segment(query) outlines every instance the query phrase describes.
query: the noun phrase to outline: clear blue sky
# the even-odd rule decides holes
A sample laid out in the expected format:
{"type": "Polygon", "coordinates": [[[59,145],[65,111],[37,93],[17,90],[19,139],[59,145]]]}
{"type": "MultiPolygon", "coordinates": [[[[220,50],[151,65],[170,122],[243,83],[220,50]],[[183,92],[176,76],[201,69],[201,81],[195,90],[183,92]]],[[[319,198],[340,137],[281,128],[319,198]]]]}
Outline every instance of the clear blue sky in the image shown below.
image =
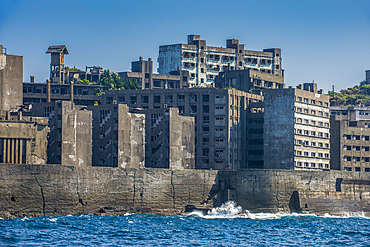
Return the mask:
{"type": "Polygon", "coordinates": [[[145,59],[152,58],[157,69],[158,46],[167,44],[186,43],[188,34],[199,34],[211,46],[225,46],[226,39],[235,38],[249,50],[258,50],[275,47],[282,49],[283,66],[286,84],[294,86],[300,83],[314,81],[326,91],[331,89],[331,85],[335,85],[337,90],[358,84],[365,76],[365,70],[370,69],[370,0],[345,1],[317,0],[306,0],[278,1],[274,0],[254,1],[241,0],[229,1],[192,1],[123,1],[113,0],[77,1],[65,0],[61,1],[41,0],[26,1],[18,0],[0,0],[0,44],[7,48],[7,54],[24,55],[24,80],[29,82],[29,76],[34,75],[37,82],[44,81],[49,77],[50,55],[45,53],[49,45],[65,44],[70,53],[65,60],[66,65],[83,69],[87,66],[97,65],[113,71],[130,71],[132,61],[136,61],[140,55],[145,59]]]}

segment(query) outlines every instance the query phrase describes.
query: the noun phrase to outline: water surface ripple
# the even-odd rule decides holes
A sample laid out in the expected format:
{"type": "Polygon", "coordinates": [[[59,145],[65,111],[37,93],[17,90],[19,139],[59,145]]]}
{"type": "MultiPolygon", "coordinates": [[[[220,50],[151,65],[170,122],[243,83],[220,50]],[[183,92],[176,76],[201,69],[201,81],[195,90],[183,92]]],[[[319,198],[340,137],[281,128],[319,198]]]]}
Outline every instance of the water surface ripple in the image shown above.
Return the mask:
{"type": "Polygon", "coordinates": [[[313,215],[285,214],[251,214],[247,211],[242,213],[241,209],[232,205],[228,207],[214,210],[205,216],[197,212],[187,216],[168,216],[129,214],[125,216],[107,216],[85,215],[8,219],[0,219],[0,244],[8,246],[40,245],[79,246],[111,245],[116,246],[123,245],[144,246],[314,246],[370,246],[370,219],[362,216],[346,217],[336,217],[328,215],[321,217],[313,215]]]}

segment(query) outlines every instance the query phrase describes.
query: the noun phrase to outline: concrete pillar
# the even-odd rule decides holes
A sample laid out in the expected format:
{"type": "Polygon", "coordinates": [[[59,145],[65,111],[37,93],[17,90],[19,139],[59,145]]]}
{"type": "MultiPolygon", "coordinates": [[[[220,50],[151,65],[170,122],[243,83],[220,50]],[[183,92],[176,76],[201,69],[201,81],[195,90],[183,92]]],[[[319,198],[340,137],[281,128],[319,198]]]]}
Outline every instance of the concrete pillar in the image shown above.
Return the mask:
{"type": "Polygon", "coordinates": [[[51,102],[51,86],[50,82],[51,82],[48,78],[47,83],[47,102],[51,102]]]}
{"type": "Polygon", "coordinates": [[[19,164],[22,164],[23,162],[22,158],[23,156],[23,145],[24,139],[20,139],[19,142],[19,164]]]}
{"type": "Polygon", "coordinates": [[[19,139],[17,139],[19,138],[15,139],[15,153],[14,151],[15,155],[15,159],[14,162],[17,164],[21,163],[19,161],[19,139]]]}
{"type": "Polygon", "coordinates": [[[10,147],[11,141],[10,140],[12,139],[7,138],[7,153],[6,151],[7,157],[7,163],[10,163],[11,161],[11,157],[10,159],[11,155],[10,151],[11,149],[11,145],[10,147]]]}
{"type": "Polygon", "coordinates": [[[28,157],[30,156],[31,152],[29,142],[30,141],[26,139],[24,140],[26,143],[26,158],[25,162],[26,164],[29,163],[28,157]]]}
{"type": "Polygon", "coordinates": [[[74,90],[73,87],[73,81],[71,81],[70,84],[70,97],[71,105],[73,105],[74,92],[72,91],[74,90]]]}
{"type": "Polygon", "coordinates": [[[6,140],[8,139],[4,138],[3,141],[3,163],[7,163],[7,152],[6,154],[7,141],[6,140]]]}

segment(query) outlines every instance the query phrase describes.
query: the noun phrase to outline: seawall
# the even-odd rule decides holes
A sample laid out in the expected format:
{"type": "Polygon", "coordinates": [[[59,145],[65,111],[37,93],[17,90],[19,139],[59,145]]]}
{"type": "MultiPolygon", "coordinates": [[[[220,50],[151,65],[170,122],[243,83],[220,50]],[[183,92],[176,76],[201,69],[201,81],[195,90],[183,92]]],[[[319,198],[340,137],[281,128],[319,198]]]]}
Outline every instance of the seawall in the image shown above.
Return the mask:
{"type": "Polygon", "coordinates": [[[370,174],[366,173],[337,171],[324,172],[316,171],[258,170],[223,171],[199,170],[139,169],[134,169],[48,165],[26,165],[0,164],[0,217],[44,216],[89,213],[105,215],[121,215],[128,212],[133,213],[175,214],[182,213],[193,206],[208,209],[219,205],[228,200],[234,200],[246,210],[253,212],[289,213],[293,212],[314,213],[320,215],[327,213],[335,215],[356,214],[363,214],[370,217],[370,174]]]}

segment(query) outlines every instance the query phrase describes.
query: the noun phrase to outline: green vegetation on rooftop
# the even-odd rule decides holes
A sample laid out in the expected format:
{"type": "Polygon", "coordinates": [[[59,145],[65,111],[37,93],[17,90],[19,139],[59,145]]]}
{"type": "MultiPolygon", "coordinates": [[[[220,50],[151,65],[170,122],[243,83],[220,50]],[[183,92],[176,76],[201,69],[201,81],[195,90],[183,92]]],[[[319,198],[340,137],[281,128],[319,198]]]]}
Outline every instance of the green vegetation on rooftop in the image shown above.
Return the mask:
{"type": "Polygon", "coordinates": [[[332,106],[352,106],[357,105],[361,103],[363,104],[370,103],[370,82],[364,80],[360,82],[360,85],[357,85],[351,88],[340,90],[340,93],[334,92],[334,98],[333,95],[333,91],[329,91],[328,95],[330,96],[330,101],[332,106]]]}

